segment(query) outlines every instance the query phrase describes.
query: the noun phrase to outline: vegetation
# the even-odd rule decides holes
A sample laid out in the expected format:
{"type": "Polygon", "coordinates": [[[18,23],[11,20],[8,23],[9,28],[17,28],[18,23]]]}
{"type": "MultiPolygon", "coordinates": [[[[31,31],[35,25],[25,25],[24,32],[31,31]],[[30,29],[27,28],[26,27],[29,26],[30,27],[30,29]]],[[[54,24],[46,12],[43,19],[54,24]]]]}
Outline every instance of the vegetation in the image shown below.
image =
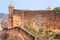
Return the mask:
{"type": "Polygon", "coordinates": [[[60,7],[57,7],[52,10],[59,11],[60,11],[60,7]]]}
{"type": "Polygon", "coordinates": [[[38,32],[34,30],[30,24],[32,23],[28,20],[28,22],[27,20],[24,24],[24,28],[26,29],[31,33],[35,35],[39,34],[38,33],[38,32]]]}
{"type": "Polygon", "coordinates": [[[39,35],[39,37],[44,39],[45,40],[57,40],[55,39],[60,40],[60,34],[58,34],[55,32],[51,30],[42,28],[41,26],[38,31],[34,30],[34,28],[31,28],[34,26],[31,26],[31,21],[26,21],[24,24],[24,28],[34,35],[39,35]]]}
{"type": "Polygon", "coordinates": [[[39,28],[38,33],[38,35],[42,35],[44,31],[43,28],[39,28]]]}
{"type": "Polygon", "coordinates": [[[56,39],[60,39],[60,34],[57,34],[53,37],[56,39]]]}

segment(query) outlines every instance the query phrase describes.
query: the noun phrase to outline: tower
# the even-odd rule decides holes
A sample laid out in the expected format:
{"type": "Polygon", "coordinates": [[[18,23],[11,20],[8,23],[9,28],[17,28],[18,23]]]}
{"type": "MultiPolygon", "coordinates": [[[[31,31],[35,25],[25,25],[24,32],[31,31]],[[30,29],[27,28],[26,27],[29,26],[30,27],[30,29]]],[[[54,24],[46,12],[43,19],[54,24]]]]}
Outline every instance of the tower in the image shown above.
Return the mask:
{"type": "Polygon", "coordinates": [[[8,19],[8,28],[12,28],[13,26],[13,12],[14,8],[13,4],[9,4],[9,8],[8,19]]]}
{"type": "Polygon", "coordinates": [[[47,10],[51,10],[51,7],[49,6],[48,5],[47,10]]]}

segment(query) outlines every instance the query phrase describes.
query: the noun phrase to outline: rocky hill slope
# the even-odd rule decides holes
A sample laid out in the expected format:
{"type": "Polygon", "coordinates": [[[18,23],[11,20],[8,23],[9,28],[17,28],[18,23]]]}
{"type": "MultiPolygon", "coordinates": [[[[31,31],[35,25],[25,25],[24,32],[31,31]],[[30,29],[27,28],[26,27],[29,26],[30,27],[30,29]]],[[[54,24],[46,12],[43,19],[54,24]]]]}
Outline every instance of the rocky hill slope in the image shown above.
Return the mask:
{"type": "Polygon", "coordinates": [[[8,25],[8,14],[0,13],[0,17],[1,25],[2,28],[6,28],[8,25]]]}

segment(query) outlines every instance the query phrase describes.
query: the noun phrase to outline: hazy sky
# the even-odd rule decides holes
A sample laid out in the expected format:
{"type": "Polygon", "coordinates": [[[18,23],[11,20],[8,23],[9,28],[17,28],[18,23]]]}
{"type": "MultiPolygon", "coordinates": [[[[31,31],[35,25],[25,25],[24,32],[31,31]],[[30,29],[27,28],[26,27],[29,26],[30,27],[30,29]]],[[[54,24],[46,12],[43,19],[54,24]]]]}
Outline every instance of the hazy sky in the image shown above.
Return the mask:
{"type": "Polygon", "coordinates": [[[13,6],[17,9],[35,9],[33,10],[40,9],[46,9],[48,7],[46,6],[51,6],[52,9],[56,7],[60,6],[60,0],[0,0],[0,13],[6,13],[7,15],[8,11],[8,5],[11,3],[15,5],[13,6]]]}

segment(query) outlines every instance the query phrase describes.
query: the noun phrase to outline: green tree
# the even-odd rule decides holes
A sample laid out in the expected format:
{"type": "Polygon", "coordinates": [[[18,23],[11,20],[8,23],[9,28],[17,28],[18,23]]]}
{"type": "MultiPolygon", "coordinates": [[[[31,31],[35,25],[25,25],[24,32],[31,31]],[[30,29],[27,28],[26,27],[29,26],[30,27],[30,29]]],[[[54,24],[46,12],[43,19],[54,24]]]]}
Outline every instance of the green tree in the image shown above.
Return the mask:
{"type": "Polygon", "coordinates": [[[60,11],[60,7],[56,7],[52,10],[56,11],[60,11]]]}
{"type": "Polygon", "coordinates": [[[53,37],[56,39],[60,39],[60,34],[57,34],[53,37]]]}

